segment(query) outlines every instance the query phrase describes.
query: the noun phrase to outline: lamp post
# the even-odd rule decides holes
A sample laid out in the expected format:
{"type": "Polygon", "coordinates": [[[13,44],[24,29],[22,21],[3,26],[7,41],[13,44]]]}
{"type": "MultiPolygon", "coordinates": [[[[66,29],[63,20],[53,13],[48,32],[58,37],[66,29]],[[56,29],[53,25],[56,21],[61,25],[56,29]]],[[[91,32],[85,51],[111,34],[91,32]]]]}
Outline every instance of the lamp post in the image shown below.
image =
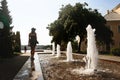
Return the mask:
{"type": "Polygon", "coordinates": [[[4,27],[4,26],[3,22],[0,22],[0,29],[3,29],[4,27]]]}
{"type": "Polygon", "coordinates": [[[0,23],[0,40],[1,42],[2,35],[2,31],[4,27],[4,25],[1,21],[0,23]]]}
{"type": "Polygon", "coordinates": [[[4,37],[3,34],[4,25],[3,22],[0,21],[0,52],[1,54],[0,55],[2,55],[4,51],[3,50],[3,40],[4,42],[3,37],[4,37]]]}

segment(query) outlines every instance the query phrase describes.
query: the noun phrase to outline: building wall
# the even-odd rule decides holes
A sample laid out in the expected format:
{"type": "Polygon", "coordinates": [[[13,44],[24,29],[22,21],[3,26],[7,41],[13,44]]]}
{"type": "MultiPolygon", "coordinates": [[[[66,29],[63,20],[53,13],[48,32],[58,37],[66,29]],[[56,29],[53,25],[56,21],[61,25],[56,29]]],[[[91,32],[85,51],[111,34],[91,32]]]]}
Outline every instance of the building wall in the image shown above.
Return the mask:
{"type": "Polygon", "coordinates": [[[120,14],[120,7],[116,9],[113,11],[116,12],[120,14]]]}
{"type": "Polygon", "coordinates": [[[120,26],[120,21],[107,21],[107,25],[109,26],[113,33],[114,46],[113,44],[112,47],[114,48],[116,48],[120,47],[120,32],[118,30],[118,26],[120,26]]]}

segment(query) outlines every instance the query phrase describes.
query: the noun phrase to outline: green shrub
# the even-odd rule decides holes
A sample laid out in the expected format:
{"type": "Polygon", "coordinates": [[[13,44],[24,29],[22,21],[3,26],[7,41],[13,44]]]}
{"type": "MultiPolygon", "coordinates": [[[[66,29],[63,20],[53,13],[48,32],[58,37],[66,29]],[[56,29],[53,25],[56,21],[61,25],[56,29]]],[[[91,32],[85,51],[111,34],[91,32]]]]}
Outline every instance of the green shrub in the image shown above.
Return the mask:
{"type": "Polygon", "coordinates": [[[99,54],[105,55],[109,55],[111,53],[107,51],[99,51],[99,54]]]}
{"type": "Polygon", "coordinates": [[[120,48],[113,48],[112,50],[111,48],[111,53],[116,56],[120,56],[120,48]]]}

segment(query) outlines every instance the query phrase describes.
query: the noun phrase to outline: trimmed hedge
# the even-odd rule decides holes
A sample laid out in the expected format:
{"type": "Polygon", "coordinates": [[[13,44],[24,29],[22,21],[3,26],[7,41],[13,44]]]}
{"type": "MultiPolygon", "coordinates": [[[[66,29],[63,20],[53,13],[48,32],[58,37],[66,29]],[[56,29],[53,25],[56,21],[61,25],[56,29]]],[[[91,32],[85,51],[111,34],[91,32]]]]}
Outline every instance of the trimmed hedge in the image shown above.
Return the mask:
{"type": "Polygon", "coordinates": [[[120,48],[113,48],[112,50],[111,48],[111,53],[116,56],[120,56],[120,48]]]}

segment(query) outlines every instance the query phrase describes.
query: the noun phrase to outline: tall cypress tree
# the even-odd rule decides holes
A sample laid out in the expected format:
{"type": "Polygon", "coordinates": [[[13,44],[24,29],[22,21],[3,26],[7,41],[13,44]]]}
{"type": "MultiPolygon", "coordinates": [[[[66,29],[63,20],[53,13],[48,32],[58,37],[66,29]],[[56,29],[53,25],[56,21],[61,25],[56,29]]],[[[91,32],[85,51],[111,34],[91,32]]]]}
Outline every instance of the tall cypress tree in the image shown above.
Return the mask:
{"type": "Polygon", "coordinates": [[[17,31],[15,37],[15,52],[21,52],[21,44],[20,33],[21,32],[17,31]]]}
{"type": "Polygon", "coordinates": [[[2,6],[1,7],[2,11],[7,18],[8,18],[9,24],[13,23],[12,22],[12,17],[10,15],[10,11],[8,10],[7,1],[6,0],[2,0],[1,3],[2,6]]]}
{"type": "Polygon", "coordinates": [[[12,19],[10,15],[8,14],[10,13],[8,9],[7,2],[6,0],[2,0],[1,3],[0,16],[0,21],[4,24],[4,28],[2,29],[0,29],[0,35],[1,33],[0,38],[0,44],[1,42],[0,47],[0,56],[8,56],[12,54],[13,54],[12,45],[12,37],[10,31],[10,29],[12,29],[10,26],[11,22],[12,24],[12,19]]]}

